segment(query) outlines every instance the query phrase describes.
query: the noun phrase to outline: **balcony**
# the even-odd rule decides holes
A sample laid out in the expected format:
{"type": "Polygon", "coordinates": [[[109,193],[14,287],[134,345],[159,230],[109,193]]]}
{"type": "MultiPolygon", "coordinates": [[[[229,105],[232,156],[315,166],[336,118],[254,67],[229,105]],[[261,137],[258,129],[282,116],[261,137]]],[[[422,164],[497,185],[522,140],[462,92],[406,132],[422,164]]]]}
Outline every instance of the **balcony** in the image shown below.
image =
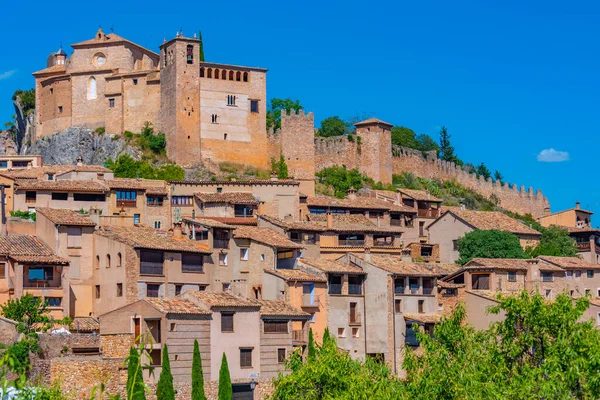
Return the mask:
{"type": "Polygon", "coordinates": [[[142,261],[140,264],[140,274],[143,275],[163,275],[163,263],[161,262],[156,262],[142,261]]]}
{"type": "Polygon", "coordinates": [[[302,330],[292,330],[292,338],[294,343],[298,344],[302,344],[306,342],[305,338],[304,337],[304,331],[302,330]]]}
{"type": "Polygon", "coordinates": [[[576,242],[575,245],[578,251],[589,251],[591,250],[591,246],[589,241],[585,242],[576,242]]]}
{"type": "Polygon", "coordinates": [[[374,247],[394,247],[395,245],[394,241],[379,241],[375,240],[373,244],[374,247]]]}
{"type": "Polygon", "coordinates": [[[27,281],[25,276],[24,284],[24,288],[28,289],[47,288],[52,288],[59,289],[63,286],[61,286],[61,282],[59,279],[58,281],[52,280],[31,280],[27,281]]]}
{"type": "Polygon", "coordinates": [[[229,246],[229,240],[227,239],[213,239],[213,248],[223,249],[227,249],[229,246]]]}
{"type": "Polygon", "coordinates": [[[402,226],[401,220],[399,219],[392,219],[394,218],[390,219],[390,226],[402,226]]]}
{"type": "Polygon", "coordinates": [[[362,295],[362,284],[348,284],[348,294],[351,295],[362,295]]]}
{"type": "Polygon", "coordinates": [[[342,293],[342,284],[337,284],[329,283],[329,289],[328,293],[330,294],[337,295],[341,295],[342,293]]]}
{"type": "Polygon", "coordinates": [[[352,239],[346,239],[344,240],[340,239],[339,242],[339,246],[347,246],[360,247],[364,247],[365,241],[366,240],[352,239]]]}
{"type": "Polygon", "coordinates": [[[418,217],[423,218],[435,218],[439,217],[439,209],[418,209],[418,217]]]}
{"type": "Polygon", "coordinates": [[[302,297],[302,307],[319,307],[319,300],[318,296],[313,295],[309,294],[303,294],[302,297]]]}
{"type": "Polygon", "coordinates": [[[132,208],[136,207],[136,200],[117,200],[116,202],[116,206],[119,207],[127,207],[132,208]]]}

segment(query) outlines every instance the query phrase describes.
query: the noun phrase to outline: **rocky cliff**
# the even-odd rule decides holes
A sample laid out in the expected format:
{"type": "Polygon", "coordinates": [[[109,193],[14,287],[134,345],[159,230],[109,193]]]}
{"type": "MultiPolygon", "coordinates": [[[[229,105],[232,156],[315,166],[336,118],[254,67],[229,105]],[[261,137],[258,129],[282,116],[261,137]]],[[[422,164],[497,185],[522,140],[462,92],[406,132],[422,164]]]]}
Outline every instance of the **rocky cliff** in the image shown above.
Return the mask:
{"type": "Polygon", "coordinates": [[[20,154],[26,154],[28,149],[31,144],[34,135],[35,123],[35,109],[29,104],[25,103],[21,96],[16,94],[13,98],[13,102],[15,110],[15,134],[13,138],[16,143],[18,150],[20,154]]]}
{"type": "Polygon", "coordinates": [[[141,156],[140,151],[137,149],[128,145],[124,138],[120,135],[99,134],[90,129],[84,128],[73,127],[62,131],[43,137],[27,146],[21,154],[38,154],[42,156],[44,164],[73,164],[79,156],[83,156],[83,162],[86,164],[102,165],[109,158],[114,159],[122,154],[128,154],[137,159],[141,156]]]}

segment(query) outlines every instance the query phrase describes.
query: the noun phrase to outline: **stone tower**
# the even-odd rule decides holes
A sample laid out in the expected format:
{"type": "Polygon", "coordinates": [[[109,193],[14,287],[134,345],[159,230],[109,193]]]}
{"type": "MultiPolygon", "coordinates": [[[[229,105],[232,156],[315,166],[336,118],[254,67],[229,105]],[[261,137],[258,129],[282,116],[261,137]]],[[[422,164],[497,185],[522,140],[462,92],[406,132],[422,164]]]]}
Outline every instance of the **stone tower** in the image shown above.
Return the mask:
{"type": "Polygon", "coordinates": [[[392,125],[383,121],[373,118],[371,118],[355,124],[357,136],[361,137],[360,152],[360,172],[365,175],[371,178],[376,182],[380,181],[385,184],[392,183],[392,156],[391,133],[392,125]]]}
{"type": "Polygon", "coordinates": [[[187,166],[200,162],[201,158],[200,133],[200,72],[199,47],[200,43],[199,39],[186,38],[179,34],[175,38],[160,46],[161,51],[160,55],[161,105],[160,126],[167,138],[167,157],[178,165],[187,166]]]}
{"type": "Polygon", "coordinates": [[[312,112],[305,114],[304,110],[297,111],[291,110],[289,116],[282,110],[281,127],[281,152],[285,159],[290,177],[300,182],[300,191],[305,194],[310,195],[314,195],[315,187],[315,158],[314,135],[314,116],[312,112]]]}

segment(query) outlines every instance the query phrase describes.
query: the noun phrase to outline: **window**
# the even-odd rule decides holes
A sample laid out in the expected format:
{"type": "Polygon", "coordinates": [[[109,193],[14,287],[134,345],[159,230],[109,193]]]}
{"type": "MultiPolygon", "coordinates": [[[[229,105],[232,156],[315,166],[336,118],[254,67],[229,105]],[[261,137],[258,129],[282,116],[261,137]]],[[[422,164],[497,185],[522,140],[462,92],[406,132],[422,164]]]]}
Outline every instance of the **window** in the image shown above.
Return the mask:
{"type": "Polygon", "coordinates": [[[591,297],[591,290],[589,289],[585,289],[584,292],[586,297],[591,297]]]}
{"type": "Polygon", "coordinates": [[[4,279],[6,276],[6,264],[4,263],[0,263],[0,279],[4,279]]]}
{"type": "Polygon", "coordinates": [[[424,300],[418,300],[418,311],[419,313],[423,313],[425,312],[424,309],[424,300]]]}
{"type": "Polygon", "coordinates": [[[416,333],[413,329],[413,324],[411,323],[407,323],[406,326],[405,340],[405,344],[409,345],[410,346],[419,346],[419,342],[418,342],[416,333]]]}
{"type": "Polygon", "coordinates": [[[264,321],[264,333],[288,333],[288,322],[286,321],[264,321]]]}
{"type": "Polygon", "coordinates": [[[205,77],[205,69],[206,68],[202,67],[200,69],[200,77],[205,77]]]}
{"type": "Polygon", "coordinates": [[[489,282],[490,275],[488,274],[473,274],[472,277],[472,289],[477,290],[488,290],[490,289],[489,282]]]}
{"type": "Polygon", "coordinates": [[[163,275],[163,270],[164,254],[162,251],[140,250],[140,273],[143,275],[163,275]]]}
{"type": "Polygon", "coordinates": [[[241,249],[240,250],[240,260],[244,261],[248,260],[249,249],[247,248],[243,248],[241,249]]]}
{"type": "Polygon", "coordinates": [[[259,111],[259,105],[258,100],[251,100],[250,103],[250,109],[251,113],[258,113],[259,111]]]}
{"type": "Polygon", "coordinates": [[[207,78],[212,78],[212,70],[213,69],[209,68],[207,70],[207,78]]]}
{"type": "Polygon", "coordinates": [[[252,366],[252,349],[245,348],[241,348],[240,351],[240,367],[243,368],[251,368],[252,366]]]}
{"type": "Polygon", "coordinates": [[[46,306],[51,307],[60,307],[61,305],[62,298],[58,297],[47,297],[46,296],[45,301],[46,306]]]}
{"type": "Polygon", "coordinates": [[[25,197],[26,203],[35,203],[36,201],[36,192],[34,191],[26,191],[25,193],[25,197]]]}
{"type": "Polygon", "coordinates": [[[277,254],[277,258],[278,260],[283,259],[287,259],[292,258],[294,257],[294,253],[293,250],[288,250],[290,251],[279,251],[277,254]]]}
{"type": "Polygon", "coordinates": [[[193,64],[193,53],[194,53],[193,49],[193,45],[188,45],[187,47],[186,54],[186,58],[187,64],[193,64]]]}
{"type": "Polygon", "coordinates": [[[458,251],[458,240],[452,240],[453,250],[454,251],[458,251]]]}
{"type": "Polygon", "coordinates": [[[400,299],[395,299],[395,303],[394,304],[395,308],[395,312],[398,313],[402,313],[402,300],[400,299]]]}
{"type": "Polygon", "coordinates": [[[147,284],[146,297],[159,297],[159,293],[160,285],[158,284],[147,284]]]}
{"type": "Polygon", "coordinates": [[[52,281],[54,277],[53,267],[34,266],[30,266],[28,272],[28,281],[52,281]]]}
{"type": "Polygon", "coordinates": [[[159,221],[154,221],[154,229],[160,229],[161,227],[161,222],[159,221]]]}
{"type": "Polygon", "coordinates": [[[395,279],[394,280],[394,293],[397,294],[404,294],[405,290],[405,278],[397,278],[395,279]]]}
{"type": "Polygon", "coordinates": [[[134,224],[140,224],[140,214],[134,214],[134,224]]]}
{"type": "Polygon", "coordinates": [[[434,285],[433,284],[434,280],[430,278],[424,278],[422,279],[423,287],[423,294],[426,295],[430,295],[433,293],[433,289],[434,285]]]}
{"type": "MultiPolygon", "coordinates": [[[[51,195],[52,200],[57,200],[64,201],[68,200],[68,193],[59,193],[53,192],[51,195]]],[[[50,178],[52,177],[53,178],[50,174],[48,177],[49,180],[54,180],[50,178]]]]}
{"type": "Polygon", "coordinates": [[[547,299],[551,299],[552,291],[550,289],[546,289],[545,292],[545,298],[547,299]]]}
{"type": "MultiPolygon", "coordinates": [[[[89,100],[96,99],[97,97],[97,90],[96,81],[95,77],[90,77],[88,82],[88,86],[87,99],[89,100]]],[[[97,59],[99,63],[100,57],[97,58],[97,59]]]]}
{"type": "Polygon", "coordinates": [[[202,254],[190,253],[182,253],[182,272],[189,272],[202,273],[204,266],[204,257],[202,254]]]}
{"type": "Polygon", "coordinates": [[[116,267],[121,267],[122,265],[122,256],[120,252],[119,252],[117,256],[117,263],[116,267]]]}
{"type": "Polygon", "coordinates": [[[234,330],[234,313],[226,313],[222,312],[221,315],[221,331],[224,332],[233,332],[234,330]]]}
{"type": "Polygon", "coordinates": [[[173,205],[180,206],[189,206],[193,205],[193,196],[172,196],[171,200],[171,204],[173,205]]]}
{"type": "Polygon", "coordinates": [[[362,287],[363,277],[361,276],[348,276],[348,294],[351,295],[362,295],[362,287]]]}
{"type": "Polygon", "coordinates": [[[244,82],[248,82],[248,72],[244,72],[243,76],[243,80],[244,82]]]}
{"type": "Polygon", "coordinates": [[[438,303],[438,311],[443,311],[444,308],[442,303],[438,303]]]}
{"type": "Polygon", "coordinates": [[[220,75],[219,73],[219,69],[215,69],[214,72],[214,79],[219,79],[220,75]]]}
{"type": "Polygon", "coordinates": [[[260,259],[261,261],[265,261],[265,255],[264,254],[260,254],[260,259]]]}
{"type": "Polygon", "coordinates": [[[63,111],[63,106],[58,106],[58,113],[62,113],[63,111]]]}
{"type": "Polygon", "coordinates": [[[162,207],[164,202],[164,198],[162,197],[153,197],[151,196],[146,198],[146,202],[148,206],[155,207],[162,207]]]}
{"type": "Polygon", "coordinates": [[[338,275],[329,275],[328,280],[329,294],[340,295],[342,294],[342,277],[338,275]]]}
{"type": "Polygon", "coordinates": [[[55,89],[51,88],[50,89],[50,93],[53,94],[53,90],[55,89]]]}
{"type": "Polygon", "coordinates": [[[234,95],[228,95],[227,98],[227,105],[230,106],[236,106],[236,96],[234,95]]]}
{"type": "Polygon", "coordinates": [[[229,283],[223,283],[222,286],[222,291],[226,291],[230,290],[230,288],[231,284],[229,283]]]}
{"type": "Polygon", "coordinates": [[[95,261],[95,268],[98,269],[100,268],[100,258],[97,254],[95,261]]]}
{"type": "Polygon", "coordinates": [[[508,281],[511,282],[516,282],[517,278],[516,272],[512,271],[510,272],[508,272],[508,281]]]}
{"type": "Polygon", "coordinates": [[[594,270],[587,270],[587,278],[594,278],[594,270]]]}
{"type": "Polygon", "coordinates": [[[133,84],[134,85],[138,85],[138,80],[139,79],[135,78],[133,80],[132,78],[133,84]]]}
{"type": "Polygon", "coordinates": [[[162,361],[162,354],[161,349],[151,349],[153,350],[148,351],[150,358],[150,365],[153,366],[160,366],[162,361]]]}
{"type": "Polygon", "coordinates": [[[73,196],[74,201],[86,201],[97,202],[101,202],[105,201],[105,195],[103,194],[97,193],[99,194],[91,193],[74,193],[73,196]]]}
{"type": "Polygon", "coordinates": [[[573,271],[567,271],[566,273],[566,277],[568,280],[572,280],[573,278],[573,271]]]}
{"type": "Polygon", "coordinates": [[[241,204],[235,204],[234,207],[234,216],[237,217],[249,217],[253,215],[254,211],[254,207],[252,206],[245,205],[241,204]]]}
{"type": "Polygon", "coordinates": [[[277,351],[277,359],[279,364],[284,364],[286,360],[286,349],[284,348],[278,348],[277,351]]]}
{"type": "Polygon", "coordinates": [[[241,81],[241,72],[238,71],[236,74],[236,81],[241,81]]]}
{"type": "Polygon", "coordinates": [[[221,187],[217,187],[217,193],[222,193],[223,188],[221,187]]]}
{"type": "MultiPolygon", "coordinates": [[[[47,179],[50,181],[54,180],[54,174],[52,173],[48,173],[47,175],[47,179]]],[[[64,200],[66,200],[68,196],[68,194],[64,194],[67,195],[63,197],[65,197],[64,200]]]]}
{"type": "Polygon", "coordinates": [[[70,248],[81,248],[82,228],[80,227],[67,227],[67,247],[70,248]]]}
{"type": "Polygon", "coordinates": [[[114,98],[110,98],[109,101],[109,108],[111,109],[115,107],[115,100],[114,98]]]}
{"type": "Polygon", "coordinates": [[[338,338],[344,338],[345,336],[345,328],[338,328],[338,338]]]}
{"type": "Polygon", "coordinates": [[[95,285],[95,298],[98,299],[100,298],[101,294],[100,289],[100,285],[95,285]]]}
{"type": "Polygon", "coordinates": [[[228,134],[226,133],[224,133],[224,140],[227,140],[228,134]]]}
{"type": "Polygon", "coordinates": [[[218,115],[216,114],[212,114],[211,117],[211,123],[213,124],[217,124],[218,122],[218,115]]]}
{"type": "Polygon", "coordinates": [[[219,256],[219,265],[224,266],[226,266],[228,262],[228,254],[224,253],[220,253],[219,256]]]}
{"type": "Polygon", "coordinates": [[[116,286],[116,297],[122,297],[123,295],[123,284],[121,283],[117,283],[116,286]]]}
{"type": "Polygon", "coordinates": [[[553,273],[549,272],[543,272],[541,273],[542,281],[545,282],[549,282],[553,281],[553,273]]]}
{"type": "Polygon", "coordinates": [[[355,338],[359,338],[359,328],[352,328],[352,337],[355,338]]]}
{"type": "Polygon", "coordinates": [[[175,287],[175,295],[177,296],[181,294],[183,286],[182,284],[176,284],[175,287]]]}
{"type": "Polygon", "coordinates": [[[419,282],[417,278],[409,278],[409,284],[410,294],[418,294],[419,290],[419,282]]]}
{"type": "Polygon", "coordinates": [[[357,311],[357,303],[355,302],[351,302],[349,306],[350,306],[349,315],[349,323],[351,324],[358,323],[359,321],[359,317],[357,311]]]}
{"type": "Polygon", "coordinates": [[[137,192],[135,191],[129,191],[117,190],[116,192],[117,206],[122,205],[131,205],[132,202],[134,206],[137,198],[137,192]]]}
{"type": "Polygon", "coordinates": [[[581,275],[581,271],[580,270],[576,270],[575,273],[575,279],[580,279],[581,275]]]}

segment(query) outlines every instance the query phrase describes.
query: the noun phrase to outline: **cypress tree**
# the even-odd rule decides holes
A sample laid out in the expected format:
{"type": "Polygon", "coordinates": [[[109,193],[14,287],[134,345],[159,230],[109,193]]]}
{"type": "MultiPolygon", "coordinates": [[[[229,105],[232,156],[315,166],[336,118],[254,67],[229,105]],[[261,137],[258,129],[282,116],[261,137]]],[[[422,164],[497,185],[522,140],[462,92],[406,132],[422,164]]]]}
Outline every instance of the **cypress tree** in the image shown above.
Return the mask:
{"type": "Polygon", "coordinates": [[[225,353],[223,353],[222,361],[220,370],[219,375],[218,400],[232,400],[233,395],[230,374],[228,367],[227,359],[225,353]]]}
{"type": "Polygon", "coordinates": [[[126,386],[127,394],[127,398],[130,400],[145,400],[145,389],[143,379],[142,367],[139,354],[136,349],[132,347],[130,350],[130,354],[128,360],[128,378],[126,386]]]}
{"type": "Polygon", "coordinates": [[[315,346],[312,328],[311,327],[309,331],[308,348],[308,359],[307,357],[308,362],[310,362],[315,361],[316,357],[315,346]]]}
{"type": "Polygon", "coordinates": [[[287,179],[288,177],[288,168],[283,155],[280,155],[279,167],[278,174],[278,178],[281,179],[287,179]]]}
{"type": "Polygon", "coordinates": [[[128,397],[132,391],[130,390],[134,380],[135,371],[135,367],[138,363],[138,354],[135,348],[131,346],[129,357],[127,361],[127,366],[128,374],[126,386],[126,393],[128,397]]]}
{"type": "Polygon", "coordinates": [[[194,344],[192,366],[192,389],[191,400],[206,400],[204,389],[204,383],[201,357],[199,349],[198,341],[195,339],[194,344]]]}
{"type": "Polygon", "coordinates": [[[161,366],[162,368],[157,387],[156,395],[158,399],[163,400],[175,400],[175,392],[173,384],[173,378],[170,367],[170,362],[168,354],[168,348],[166,343],[163,348],[162,355],[162,362],[161,366]]]}
{"type": "Polygon", "coordinates": [[[328,327],[327,329],[326,327],[323,336],[323,341],[322,343],[324,346],[326,342],[330,339],[330,335],[328,327]]]}
{"type": "Polygon", "coordinates": [[[199,57],[201,62],[204,62],[205,60],[203,44],[202,35],[201,31],[199,31],[199,35],[200,45],[199,47],[200,51],[199,57]]]}

